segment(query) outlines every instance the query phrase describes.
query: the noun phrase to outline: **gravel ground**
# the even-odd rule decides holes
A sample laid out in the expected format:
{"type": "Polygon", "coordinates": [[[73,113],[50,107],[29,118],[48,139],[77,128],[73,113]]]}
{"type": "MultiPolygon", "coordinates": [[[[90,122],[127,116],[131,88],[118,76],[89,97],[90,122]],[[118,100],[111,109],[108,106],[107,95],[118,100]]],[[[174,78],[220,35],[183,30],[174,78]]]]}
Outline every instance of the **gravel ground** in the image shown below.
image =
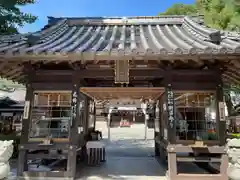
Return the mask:
{"type": "MultiPolygon", "coordinates": [[[[144,180],[158,180],[165,180],[166,167],[161,166],[154,157],[154,133],[153,129],[148,129],[147,134],[147,140],[144,139],[144,125],[135,125],[130,128],[111,128],[111,136],[109,141],[108,136],[108,131],[105,122],[97,122],[96,127],[98,130],[102,131],[103,135],[103,140],[106,145],[107,162],[99,167],[89,167],[79,168],[77,176],[82,178],[76,178],[79,180],[144,180]]],[[[199,172],[199,171],[204,172],[193,165],[187,164],[179,168],[184,170],[188,169],[192,169],[199,172]]],[[[16,169],[12,168],[11,176],[8,178],[12,180],[15,179],[15,173],[16,169]]]]}

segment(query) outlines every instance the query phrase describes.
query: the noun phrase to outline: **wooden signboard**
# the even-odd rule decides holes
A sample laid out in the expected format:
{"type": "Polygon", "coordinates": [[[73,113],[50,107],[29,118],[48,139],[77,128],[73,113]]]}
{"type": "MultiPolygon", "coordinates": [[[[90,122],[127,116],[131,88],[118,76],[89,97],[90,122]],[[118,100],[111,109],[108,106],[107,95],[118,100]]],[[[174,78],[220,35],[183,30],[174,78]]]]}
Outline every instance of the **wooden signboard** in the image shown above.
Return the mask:
{"type": "Polygon", "coordinates": [[[129,82],[129,61],[127,60],[116,60],[115,63],[115,83],[117,83],[124,84],[124,83],[128,84],[129,82]]]}

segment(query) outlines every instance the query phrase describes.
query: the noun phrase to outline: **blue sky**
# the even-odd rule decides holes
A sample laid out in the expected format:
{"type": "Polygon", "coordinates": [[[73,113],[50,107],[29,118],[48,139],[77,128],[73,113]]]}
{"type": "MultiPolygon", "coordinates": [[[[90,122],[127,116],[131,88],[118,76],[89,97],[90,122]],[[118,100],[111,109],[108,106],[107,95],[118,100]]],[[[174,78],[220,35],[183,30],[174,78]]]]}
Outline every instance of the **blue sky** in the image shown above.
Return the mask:
{"type": "Polygon", "coordinates": [[[22,7],[23,12],[28,12],[38,16],[38,20],[33,24],[29,25],[25,25],[21,30],[21,32],[33,32],[38,30],[42,28],[47,22],[47,16],[61,17],[98,16],[152,16],[156,15],[160,12],[162,12],[173,4],[178,3],[182,3],[189,4],[194,2],[194,0],[122,0],[118,1],[114,0],[37,0],[38,2],[33,5],[29,5],[22,7]]]}

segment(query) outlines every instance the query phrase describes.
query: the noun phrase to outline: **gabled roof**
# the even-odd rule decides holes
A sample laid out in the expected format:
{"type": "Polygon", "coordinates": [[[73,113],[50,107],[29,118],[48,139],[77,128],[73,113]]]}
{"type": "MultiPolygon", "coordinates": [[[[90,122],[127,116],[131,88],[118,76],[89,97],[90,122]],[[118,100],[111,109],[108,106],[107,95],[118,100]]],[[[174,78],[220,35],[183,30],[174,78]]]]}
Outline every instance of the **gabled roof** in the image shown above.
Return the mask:
{"type": "Polygon", "coordinates": [[[25,65],[27,61],[31,61],[35,68],[45,67],[49,65],[50,69],[54,66],[54,68],[65,67],[74,69],[73,65],[74,63],[80,68],[82,63],[86,65],[90,64],[94,65],[98,63],[109,64],[113,63],[113,61],[122,59],[132,61],[133,65],[135,60],[144,60],[144,63],[150,63],[154,61],[160,66],[166,65],[165,60],[169,64],[181,69],[186,67],[190,68],[201,69],[208,65],[211,66],[219,65],[225,71],[222,75],[224,81],[229,84],[235,83],[239,85],[240,79],[240,59],[240,32],[228,32],[215,30],[204,26],[202,20],[197,16],[181,16],[144,17],[94,17],[72,18],[59,18],[49,17],[48,23],[44,28],[37,32],[7,36],[0,36],[0,72],[2,77],[22,83],[26,83],[25,65]]]}
{"type": "Polygon", "coordinates": [[[174,16],[165,16],[161,17],[148,17],[108,18],[96,17],[98,18],[57,18],[49,17],[49,22],[47,26],[38,32],[21,35],[5,36],[0,37],[0,54],[5,55],[45,54],[68,54],[73,53],[87,55],[146,55],[165,55],[172,54],[176,55],[185,54],[213,54],[240,53],[240,35],[237,33],[222,32],[208,28],[202,25],[201,21],[195,20],[198,19],[194,17],[174,16]]]}

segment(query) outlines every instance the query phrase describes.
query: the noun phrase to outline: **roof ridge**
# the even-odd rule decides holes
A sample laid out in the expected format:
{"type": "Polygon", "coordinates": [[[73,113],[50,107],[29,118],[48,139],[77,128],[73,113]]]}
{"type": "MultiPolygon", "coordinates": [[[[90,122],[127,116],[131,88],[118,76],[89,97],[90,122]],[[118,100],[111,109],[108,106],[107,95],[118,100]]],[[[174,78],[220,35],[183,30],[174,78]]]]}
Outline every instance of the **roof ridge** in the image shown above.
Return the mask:
{"type": "Polygon", "coordinates": [[[200,33],[198,34],[202,34],[203,38],[204,36],[205,38],[204,40],[212,42],[218,44],[221,40],[221,31],[216,29],[210,28],[204,25],[198,23],[193,20],[188,16],[186,16],[183,21],[183,25],[186,25],[187,26],[194,31],[200,33]]]}
{"type": "MultiPolygon", "coordinates": [[[[58,17],[48,16],[48,19],[51,20],[69,19],[70,21],[71,19],[74,20],[78,19],[81,20],[87,20],[87,19],[91,20],[95,19],[93,20],[110,19],[155,19],[172,18],[183,18],[187,16],[185,15],[162,15],[158,16],[89,16],[73,17],[58,17]]],[[[189,17],[200,17],[203,15],[189,15],[189,17]]]]}
{"type": "Polygon", "coordinates": [[[26,40],[26,36],[27,36],[32,33],[20,33],[20,34],[4,35],[0,35],[0,43],[13,43],[18,42],[24,40],[26,40]]]}
{"type": "Polygon", "coordinates": [[[229,31],[221,31],[224,37],[226,38],[226,37],[230,39],[240,41],[240,32],[234,31],[233,32],[229,31]]]}
{"type": "Polygon", "coordinates": [[[46,29],[41,30],[39,31],[28,33],[19,34],[9,35],[0,36],[0,43],[17,43],[23,41],[27,42],[29,44],[34,44],[40,40],[40,38],[43,34],[47,34],[50,33],[60,26],[67,22],[67,20],[66,19],[62,19],[55,22],[50,26],[46,29]]]}

